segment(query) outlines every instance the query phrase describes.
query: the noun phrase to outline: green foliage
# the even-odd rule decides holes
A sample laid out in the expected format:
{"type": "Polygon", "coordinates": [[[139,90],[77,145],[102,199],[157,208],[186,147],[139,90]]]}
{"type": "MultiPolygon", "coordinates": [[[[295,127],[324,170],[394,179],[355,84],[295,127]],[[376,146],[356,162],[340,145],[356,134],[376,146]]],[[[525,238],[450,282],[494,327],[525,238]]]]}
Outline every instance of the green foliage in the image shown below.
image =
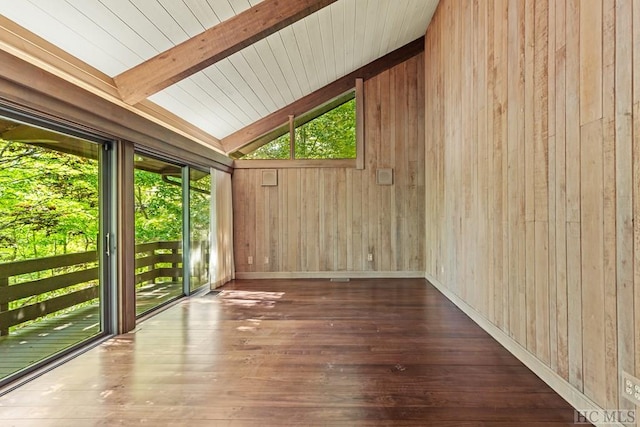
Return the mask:
{"type": "MultiPolygon", "coordinates": [[[[96,250],[99,228],[98,161],[91,158],[78,156],[18,142],[0,140],[0,263],[96,250]]],[[[96,285],[95,280],[10,302],[8,308],[13,309],[43,301],[96,285]]],[[[35,272],[11,278],[10,285],[72,272],[96,266],[92,264],[71,266],[35,272]]],[[[90,301],[73,308],[95,304],[95,301],[90,301]]],[[[78,148],[82,148],[82,141],[78,141],[78,148]]],[[[71,310],[67,309],[55,315],[71,310]]],[[[22,323],[21,328],[29,323],[22,323]]]]}
{"type": "Polygon", "coordinates": [[[269,159],[273,160],[282,159],[290,159],[290,134],[287,133],[262,146],[250,153],[242,157],[244,159],[269,159]]]}
{"type": "Polygon", "coordinates": [[[190,285],[192,291],[209,282],[209,255],[210,225],[211,177],[208,173],[199,179],[192,179],[190,183],[191,188],[190,195],[190,220],[191,258],[190,285]]]}
{"type": "Polygon", "coordinates": [[[171,241],[182,240],[182,193],[178,178],[168,178],[176,183],[171,184],[162,180],[162,175],[155,173],[136,169],[134,181],[135,209],[135,233],[136,243],[145,243],[157,241],[171,241]]]}
{"type": "MultiPolygon", "coordinates": [[[[295,159],[351,159],[356,158],[356,147],[355,98],[294,129],[295,131],[295,159]]],[[[290,135],[287,133],[244,156],[243,159],[290,159],[290,135]]]]}
{"type": "MultiPolygon", "coordinates": [[[[98,159],[67,153],[20,142],[0,140],[0,263],[3,263],[97,250],[100,219],[100,196],[99,192],[100,168],[98,159]]],[[[180,178],[170,177],[171,183],[164,181],[161,175],[137,169],[135,175],[134,192],[135,196],[136,242],[140,243],[156,241],[182,241],[182,193],[180,178]]],[[[89,287],[98,286],[98,281],[92,280],[88,282],[62,288],[10,302],[8,308],[12,310],[60,296],[89,287]]],[[[10,285],[61,275],[98,266],[96,262],[33,272],[10,278],[10,285]]],[[[192,196],[192,221],[196,224],[202,223],[200,233],[208,232],[209,222],[209,195],[193,191],[192,196]]],[[[47,316],[51,317],[89,305],[97,306],[97,300],[82,303],[47,316]]],[[[208,189],[209,175],[192,185],[208,189]]],[[[74,150],[83,151],[85,142],[78,140],[74,150]]],[[[27,326],[28,322],[11,329],[27,326]]]]}
{"type": "Polygon", "coordinates": [[[21,143],[0,140],[0,262],[4,262],[76,252],[95,250],[98,231],[98,164],[96,160],[66,154],[21,143]]]}
{"type": "Polygon", "coordinates": [[[190,194],[190,216],[191,240],[209,240],[210,226],[211,176],[207,174],[198,179],[192,179],[190,182],[191,189],[190,194]]]}
{"type": "Polygon", "coordinates": [[[356,157],[355,118],[355,98],[302,125],[295,130],[295,159],[352,159],[356,157]]]}

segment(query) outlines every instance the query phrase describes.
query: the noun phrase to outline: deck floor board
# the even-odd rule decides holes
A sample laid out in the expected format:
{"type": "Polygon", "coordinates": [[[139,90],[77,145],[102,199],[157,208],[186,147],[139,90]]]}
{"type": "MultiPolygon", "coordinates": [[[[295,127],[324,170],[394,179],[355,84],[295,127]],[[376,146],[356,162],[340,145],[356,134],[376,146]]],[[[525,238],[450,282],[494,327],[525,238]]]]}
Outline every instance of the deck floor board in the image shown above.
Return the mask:
{"type": "MultiPolygon", "coordinates": [[[[20,371],[29,366],[97,335],[102,330],[100,324],[100,308],[96,305],[78,308],[70,312],[43,319],[11,332],[8,336],[0,336],[0,379],[20,371]]],[[[149,286],[138,292],[136,304],[138,312],[143,313],[178,296],[182,293],[182,283],[163,283],[149,286]]]]}

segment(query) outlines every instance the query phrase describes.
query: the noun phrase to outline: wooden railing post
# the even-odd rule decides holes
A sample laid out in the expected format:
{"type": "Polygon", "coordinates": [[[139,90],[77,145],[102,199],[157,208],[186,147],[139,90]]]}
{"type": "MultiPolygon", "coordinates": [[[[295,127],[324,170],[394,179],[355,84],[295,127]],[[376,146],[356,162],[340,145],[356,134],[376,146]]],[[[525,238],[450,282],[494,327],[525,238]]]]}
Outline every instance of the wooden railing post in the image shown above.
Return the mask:
{"type": "MultiPolygon", "coordinates": [[[[173,258],[173,257],[178,255],[179,248],[175,247],[171,249],[172,260],[173,258]]],[[[173,262],[172,265],[172,269],[176,270],[179,268],[177,262],[173,262]]],[[[172,283],[178,283],[179,279],[177,276],[173,276],[175,277],[172,277],[172,283]]]]}
{"type": "Polygon", "coordinates": [[[153,259],[153,263],[150,266],[150,271],[154,272],[152,276],[152,284],[155,285],[157,280],[156,270],[158,269],[157,265],[155,261],[156,261],[155,257],[157,256],[157,249],[153,248],[149,253],[150,257],[154,258],[153,259]]]}
{"type": "MultiPolygon", "coordinates": [[[[8,290],[9,282],[7,277],[0,277],[0,313],[8,311],[8,290]]],[[[0,324],[0,336],[5,336],[9,334],[9,330],[8,325],[4,325],[0,324]]]]}

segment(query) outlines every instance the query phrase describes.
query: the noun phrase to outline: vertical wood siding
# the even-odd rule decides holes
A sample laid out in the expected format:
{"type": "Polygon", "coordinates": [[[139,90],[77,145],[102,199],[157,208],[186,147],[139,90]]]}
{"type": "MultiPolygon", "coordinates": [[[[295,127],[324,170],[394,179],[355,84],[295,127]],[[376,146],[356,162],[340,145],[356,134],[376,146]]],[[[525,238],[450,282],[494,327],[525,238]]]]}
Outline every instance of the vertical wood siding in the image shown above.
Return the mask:
{"type": "Polygon", "coordinates": [[[604,408],[632,408],[618,393],[620,370],[640,375],[640,0],[525,0],[472,1],[442,0],[427,32],[425,52],[426,116],[426,195],[425,262],[427,275],[443,284],[591,400],[604,408]]]}
{"type": "Polygon", "coordinates": [[[365,82],[364,86],[365,108],[365,169],[323,168],[278,169],[278,187],[264,187],[260,185],[262,169],[236,169],[233,177],[236,272],[393,271],[424,271],[424,154],[424,81],[424,53],[413,58],[365,82]],[[376,185],[377,168],[393,168],[394,182],[392,186],[376,185]],[[373,262],[366,260],[369,253],[373,253],[373,262]],[[255,259],[252,265],[247,262],[249,255],[255,259]]]}

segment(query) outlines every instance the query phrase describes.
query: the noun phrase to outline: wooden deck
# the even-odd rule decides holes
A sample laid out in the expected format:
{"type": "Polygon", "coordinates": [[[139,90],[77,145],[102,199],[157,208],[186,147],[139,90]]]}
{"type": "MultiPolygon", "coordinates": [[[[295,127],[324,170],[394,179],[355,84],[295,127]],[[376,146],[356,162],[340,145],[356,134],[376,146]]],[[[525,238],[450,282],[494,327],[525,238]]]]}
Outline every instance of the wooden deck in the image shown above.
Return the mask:
{"type": "Polygon", "coordinates": [[[100,330],[99,306],[90,306],[48,319],[36,322],[6,336],[0,337],[0,378],[4,378],[67,348],[98,334],[100,330]]]}
{"type": "Polygon", "coordinates": [[[424,280],[355,280],[345,284],[322,281],[237,281],[224,287],[222,294],[190,298],[140,324],[137,331],[109,341],[0,398],[0,425],[27,426],[153,425],[158,426],[276,426],[289,425],[312,426],[565,426],[573,424],[573,409],[424,280]]]}
{"type": "Polygon", "coordinates": [[[155,284],[150,284],[141,289],[137,290],[136,295],[136,312],[138,315],[143,314],[178,297],[183,295],[183,287],[182,283],[168,282],[155,284]]]}
{"type": "MultiPolygon", "coordinates": [[[[94,336],[100,332],[100,320],[99,307],[96,305],[75,310],[71,312],[33,323],[28,326],[21,328],[7,336],[0,336],[0,378],[4,378],[46,358],[94,336]]],[[[136,307],[138,313],[144,313],[177,297],[182,295],[182,283],[163,283],[147,286],[137,292],[136,307]]]]}

